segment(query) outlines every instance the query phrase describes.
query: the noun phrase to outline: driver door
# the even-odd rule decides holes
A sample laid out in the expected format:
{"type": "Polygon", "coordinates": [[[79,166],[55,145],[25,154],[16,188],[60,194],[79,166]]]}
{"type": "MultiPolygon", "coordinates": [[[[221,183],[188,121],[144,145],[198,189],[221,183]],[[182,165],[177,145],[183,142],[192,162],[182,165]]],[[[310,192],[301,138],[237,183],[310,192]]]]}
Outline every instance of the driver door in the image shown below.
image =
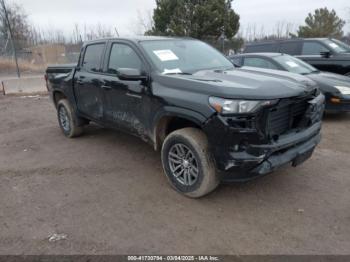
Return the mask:
{"type": "Polygon", "coordinates": [[[142,137],[145,136],[145,106],[147,87],[143,81],[126,81],[118,78],[117,73],[119,68],[131,68],[143,71],[143,62],[138,54],[130,45],[119,42],[113,42],[111,45],[107,61],[107,68],[104,69],[104,74],[102,88],[104,95],[104,99],[105,103],[104,108],[104,118],[111,126],[142,137]]]}

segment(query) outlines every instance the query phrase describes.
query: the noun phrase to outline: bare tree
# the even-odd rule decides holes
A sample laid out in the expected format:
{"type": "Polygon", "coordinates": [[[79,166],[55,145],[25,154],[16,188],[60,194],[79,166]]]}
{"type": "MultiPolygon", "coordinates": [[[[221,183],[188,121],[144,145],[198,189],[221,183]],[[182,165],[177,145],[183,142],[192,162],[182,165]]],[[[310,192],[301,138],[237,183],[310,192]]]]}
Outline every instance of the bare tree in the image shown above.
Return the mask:
{"type": "Polygon", "coordinates": [[[15,44],[17,48],[21,47],[26,44],[26,43],[29,38],[30,32],[30,28],[29,24],[27,20],[27,16],[23,9],[19,6],[15,4],[6,4],[6,8],[7,14],[5,14],[5,0],[0,0],[0,39],[7,39],[10,33],[9,30],[9,26],[10,26],[15,44]],[[7,20],[8,17],[8,22],[7,20]]]}
{"type": "Polygon", "coordinates": [[[112,26],[109,26],[99,23],[95,25],[89,25],[91,26],[84,25],[84,40],[87,41],[93,40],[101,38],[106,38],[115,36],[115,31],[112,26]]]}
{"type": "Polygon", "coordinates": [[[76,43],[81,43],[82,41],[82,35],[79,24],[77,23],[75,23],[73,32],[72,41],[72,42],[78,44],[76,43]]]}
{"type": "Polygon", "coordinates": [[[131,23],[130,30],[136,35],[141,35],[145,34],[145,32],[152,30],[153,26],[154,28],[154,23],[151,10],[146,11],[148,12],[142,13],[139,9],[137,12],[137,19],[136,19],[131,23]]]}
{"type": "Polygon", "coordinates": [[[293,37],[293,35],[297,30],[297,26],[294,24],[290,22],[284,21],[278,21],[272,29],[268,31],[266,30],[264,25],[263,24],[259,27],[255,24],[249,24],[245,26],[241,26],[239,33],[238,32],[237,37],[243,38],[246,42],[251,42],[255,41],[266,40],[285,39],[293,37]]]}
{"type": "Polygon", "coordinates": [[[5,3],[5,0],[1,0],[0,3],[1,8],[0,10],[1,14],[2,28],[2,34],[7,35],[7,39],[10,39],[12,44],[13,51],[16,65],[17,73],[18,78],[20,78],[20,72],[19,68],[18,61],[16,46],[14,40],[14,32],[18,33],[19,32],[19,28],[16,23],[22,21],[18,15],[18,17],[14,15],[15,13],[16,12],[11,12],[8,8],[5,3]]]}

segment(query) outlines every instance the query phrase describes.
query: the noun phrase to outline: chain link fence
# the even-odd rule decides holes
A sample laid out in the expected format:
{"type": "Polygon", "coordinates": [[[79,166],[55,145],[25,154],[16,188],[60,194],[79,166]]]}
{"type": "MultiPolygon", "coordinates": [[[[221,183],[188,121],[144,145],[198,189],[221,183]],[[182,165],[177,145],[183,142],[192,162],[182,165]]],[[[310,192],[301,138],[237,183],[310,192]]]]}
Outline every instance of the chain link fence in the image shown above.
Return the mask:
{"type": "MultiPolygon", "coordinates": [[[[15,41],[17,51],[18,63],[21,75],[30,75],[43,74],[48,64],[58,64],[77,63],[82,44],[61,44],[59,43],[55,44],[51,43],[35,45],[31,45],[23,41],[15,41]]],[[[9,39],[0,39],[0,77],[16,75],[17,71],[12,45],[9,39]]],[[[205,42],[211,45],[226,55],[228,55],[239,50],[243,43],[243,40],[239,39],[226,40],[216,39],[204,39],[205,42]]]]}
{"type": "MultiPolygon", "coordinates": [[[[54,64],[77,63],[81,47],[81,44],[53,44],[51,43],[35,45],[31,45],[25,42],[15,41],[15,46],[16,46],[19,70],[22,75],[34,75],[43,74],[48,64],[54,64]]],[[[12,76],[17,74],[17,70],[15,61],[13,48],[9,39],[0,39],[0,77],[12,76]]]]}
{"type": "Polygon", "coordinates": [[[203,41],[212,46],[221,52],[225,55],[231,55],[240,52],[244,44],[244,40],[241,38],[237,38],[227,39],[221,38],[217,39],[213,38],[205,38],[207,39],[203,39],[203,41]]]}

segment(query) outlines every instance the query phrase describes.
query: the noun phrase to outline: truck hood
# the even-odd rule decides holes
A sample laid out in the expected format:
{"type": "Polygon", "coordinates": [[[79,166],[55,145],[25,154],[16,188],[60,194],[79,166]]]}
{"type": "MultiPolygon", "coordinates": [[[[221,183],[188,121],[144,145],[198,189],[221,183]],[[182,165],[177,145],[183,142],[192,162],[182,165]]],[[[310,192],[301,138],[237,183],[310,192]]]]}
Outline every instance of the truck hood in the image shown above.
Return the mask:
{"type": "Polygon", "coordinates": [[[337,86],[350,87],[350,77],[345,76],[338,74],[331,73],[325,72],[318,72],[320,73],[310,74],[306,76],[313,80],[319,85],[320,89],[322,92],[335,93],[339,93],[339,90],[334,87],[337,86]]]}
{"type": "Polygon", "coordinates": [[[312,80],[300,75],[282,71],[246,67],[225,71],[206,70],[198,72],[192,75],[158,75],[157,80],[160,84],[179,89],[184,89],[188,91],[203,93],[213,96],[217,96],[226,98],[247,99],[260,99],[264,100],[295,97],[305,95],[313,91],[317,88],[317,84],[312,80]]]}
{"type": "Polygon", "coordinates": [[[345,85],[350,86],[350,77],[338,74],[327,72],[321,72],[317,74],[311,74],[307,76],[311,78],[314,77],[319,77],[325,80],[327,80],[331,82],[333,84],[341,85],[345,85]]]}

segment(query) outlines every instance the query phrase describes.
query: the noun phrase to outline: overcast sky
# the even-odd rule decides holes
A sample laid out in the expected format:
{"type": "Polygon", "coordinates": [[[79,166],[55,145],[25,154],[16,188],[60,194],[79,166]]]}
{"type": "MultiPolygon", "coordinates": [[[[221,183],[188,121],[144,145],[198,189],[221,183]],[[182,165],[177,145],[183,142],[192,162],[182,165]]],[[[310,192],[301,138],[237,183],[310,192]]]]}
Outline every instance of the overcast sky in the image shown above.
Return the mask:
{"type": "MultiPolygon", "coordinates": [[[[137,27],[137,12],[145,13],[152,11],[155,6],[155,0],[50,0],[6,0],[9,2],[15,2],[20,4],[27,12],[31,21],[44,29],[52,28],[61,29],[68,34],[73,31],[73,27],[75,23],[90,25],[100,23],[108,26],[117,27],[120,34],[125,35],[135,34],[137,27]]],[[[307,14],[317,8],[322,7],[327,7],[336,11],[344,20],[350,20],[350,0],[233,0],[233,8],[241,17],[241,23],[244,28],[251,24],[256,24],[259,29],[263,25],[266,31],[270,32],[279,21],[291,22],[297,25],[302,24],[307,14]]],[[[350,32],[349,21],[346,26],[345,31],[350,32]]]]}

